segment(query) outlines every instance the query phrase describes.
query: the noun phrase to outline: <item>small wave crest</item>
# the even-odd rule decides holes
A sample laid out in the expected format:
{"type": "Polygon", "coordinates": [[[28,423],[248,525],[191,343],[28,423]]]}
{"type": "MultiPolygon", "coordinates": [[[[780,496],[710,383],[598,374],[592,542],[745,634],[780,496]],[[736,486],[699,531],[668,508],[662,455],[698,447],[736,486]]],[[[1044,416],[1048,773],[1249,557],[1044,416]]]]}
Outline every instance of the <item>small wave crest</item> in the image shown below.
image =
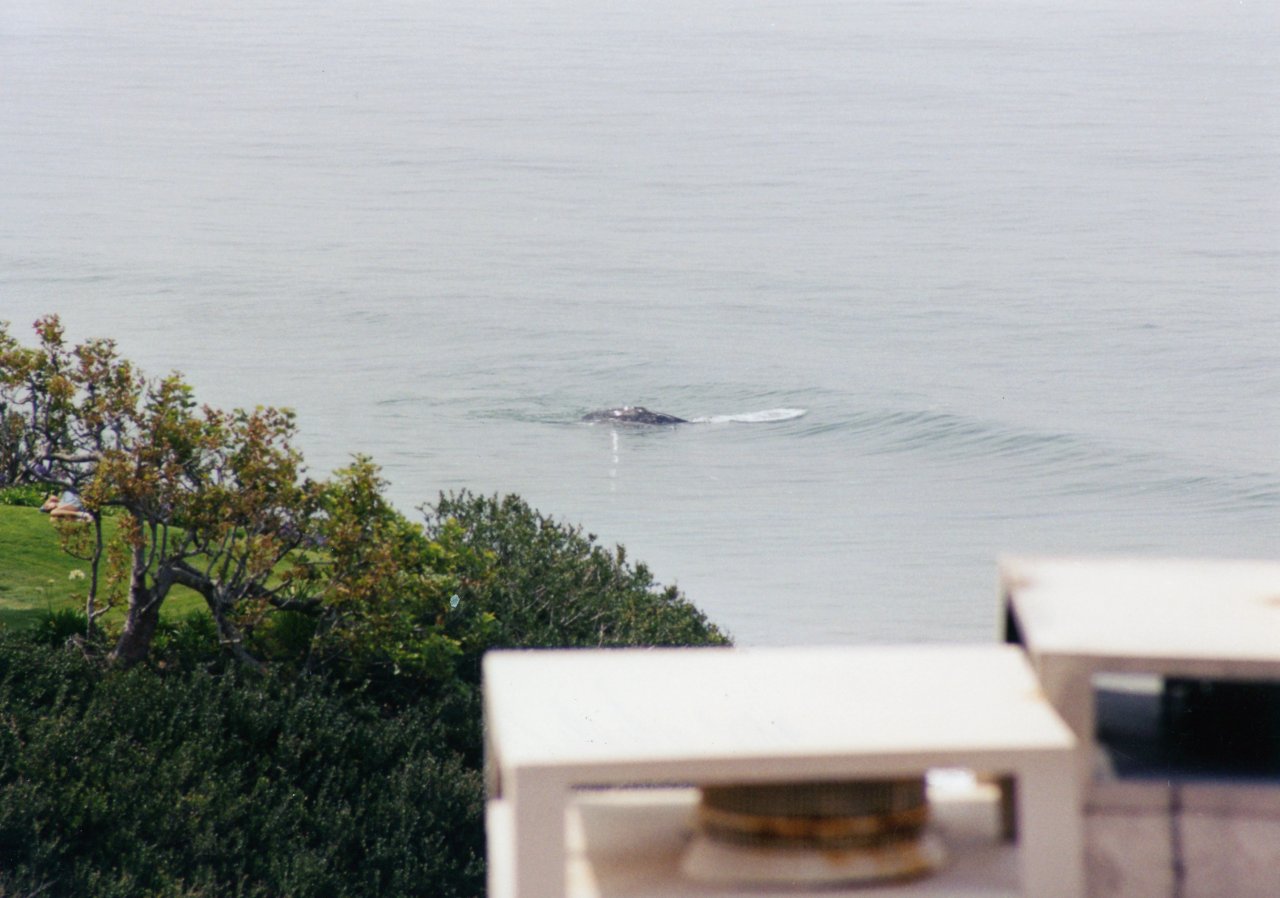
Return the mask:
{"type": "Polygon", "coordinates": [[[690,419],[694,423],[771,423],[792,420],[807,415],[807,409],[793,408],[776,408],[757,411],[733,414],[708,416],[690,419]]]}

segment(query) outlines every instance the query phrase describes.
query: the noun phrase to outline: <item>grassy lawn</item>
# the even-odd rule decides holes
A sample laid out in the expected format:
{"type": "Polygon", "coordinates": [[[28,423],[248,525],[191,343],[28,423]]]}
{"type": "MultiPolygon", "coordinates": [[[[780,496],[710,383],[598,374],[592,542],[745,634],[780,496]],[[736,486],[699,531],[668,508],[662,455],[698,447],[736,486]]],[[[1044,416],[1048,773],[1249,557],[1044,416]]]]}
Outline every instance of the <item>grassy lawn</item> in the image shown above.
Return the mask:
{"type": "MultiPolygon", "coordinates": [[[[0,624],[22,626],[33,624],[43,613],[67,607],[83,609],[86,580],[72,579],[75,569],[88,573],[89,564],[66,555],[59,547],[58,535],[48,516],[32,508],[0,505],[0,624]]],[[[182,617],[205,606],[200,595],[181,587],[175,587],[163,607],[163,616],[182,617]]],[[[116,610],[107,619],[116,620],[123,618],[123,610],[116,610]]]]}

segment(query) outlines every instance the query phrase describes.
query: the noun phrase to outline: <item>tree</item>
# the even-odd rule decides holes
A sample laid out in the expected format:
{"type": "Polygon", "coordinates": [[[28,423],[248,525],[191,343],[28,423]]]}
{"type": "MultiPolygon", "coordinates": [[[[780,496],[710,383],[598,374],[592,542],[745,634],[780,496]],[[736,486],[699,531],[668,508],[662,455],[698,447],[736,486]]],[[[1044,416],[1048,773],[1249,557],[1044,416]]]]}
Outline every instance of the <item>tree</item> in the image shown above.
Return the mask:
{"type": "Polygon", "coordinates": [[[483,566],[467,548],[449,550],[390,506],[378,467],[362,456],[328,482],[305,478],[302,455],[293,445],[295,422],[291,412],[272,408],[227,412],[196,404],[192,390],[178,374],[148,380],[118,354],[112,340],[92,340],[68,347],[60,320],[55,315],[36,322],[37,347],[24,348],[0,326],[0,486],[31,482],[77,493],[92,517],[89,527],[67,528],[63,548],[92,561],[86,614],[90,621],[117,602],[125,603],[125,618],[111,656],[125,667],[148,658],[162,606],[176,584],[203,596],[223,646],[245,665],[261,664],[248,639],[276,609],[299,612],[315,619],[303,663],[310,668],[336,663],[368,675],[404,672],[445,679],[464,650],[481,644],[492,616],[454,613],[449,599],[483,566]],[[104,542],[103,513],[117,515],[112,538],[104,542]]]}
{"type": "Polygon", "coordinates": [[[149,381],[118,355],[112,340],[93,340],[68,348],[60,319],[52,315],[35,323],[40,345],[25,349],[0,324],[0,478],[0,485],[30,482],[77,493],[91,515],[98,545],[89,588],[91,622],[100,581],[97,560],[103,554],[102,513],[115,508],[120,519],[106,572],[107,591],[119,591],[127,602],[124,624],[111,656],[127,667],[147,657],[162,605],[176,583],[193,589],[206,600],[224,646],[245,663],[258,663],[245,651],[236,613],[250,603],[300,606],[277,573],[285,560],[312,541],[321,488],[303,477],[302,457],[292,445],[296,425],[291,412],[269,408],[229,412],[196,405],[191,389],[178,374],[149,381]]]}
{"type": "MultiPolygon", "coordinates": [[[[129,365],[116,357],[112,342],[92,340],[73,350],[67,348],[61,323],[56,317],[46,317],[35,323],[39,347],[23,348],[0,321],[0,486],[28,483],[80,494],[93,476],[95,458],[120,437],[119,429],[109,426],[110,411],[141,387],[141,382],[129,365]]],[[[91,630],[97,617],[107,609],[97,604],[104,544],[101,516],[93,514],[90,538],[85,538],[85,527],[60,527],[64,548],[91,563],[92,574],[87,592],[86,614],[91,630]]]]}

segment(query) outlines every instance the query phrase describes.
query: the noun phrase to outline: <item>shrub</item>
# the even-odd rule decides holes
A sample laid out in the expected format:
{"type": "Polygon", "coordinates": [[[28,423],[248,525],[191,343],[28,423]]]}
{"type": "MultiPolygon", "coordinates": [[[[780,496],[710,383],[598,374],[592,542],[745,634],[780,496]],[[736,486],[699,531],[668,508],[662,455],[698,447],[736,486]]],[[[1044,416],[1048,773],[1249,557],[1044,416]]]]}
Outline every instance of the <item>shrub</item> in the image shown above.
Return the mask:
{"type": "Polygon", "coordinates": [[[428,513],[428,533],[446,546],[459,542],[490,560],[484,575],[467,580],[460,592],[459,609],[467,613],[490,613],[497,619],[485,648],[504,647],[670,646],[728,644],[728,638],[673,586],[659,586],[645,564],[628,562],[622,545],[608,551],[579,527],[563,524],[534,510],[518,496],[484,497],[465,492],[444,496],[428,513]]]}
{"type": "Polygon", "coordinates": [[[0,488],[0,505],[40,508],[49,494],[49,488],[39,484],[25,484],[0,488]]]}
{"type": "Polygon", "coordinates": [[[103,671],[77,655],[39,645],[22,635],[0,636],[0,894],[131,896],[478,895],[483,882],[483,790],[480,774],[444,748],[426,708],[384,717],[369,700],[336,692],[318,680],[290,682],[229,672],[218,677],[199,671],[164,676],[145,669],[103,671]]]}
{"type": "Polygon", "coordinates": [[[35,641],[48,646],[59,647],[65,644],[71,638],[85,634],[87,630],[87,618],[84,612],[74,606],[55,609],[49,609],[39,615],[31,629],[31,637],[35,641]]]}
{"type": "Polygon", "coordinates": [[[206,610],[198,609],[175,619],[162,619],[157,628],[152,649],[152,661],[157,667],[193,671],[201,668],[212,671],[223,669],[228,665],[228,657],[220,646],[216,623],[206,610]]]}

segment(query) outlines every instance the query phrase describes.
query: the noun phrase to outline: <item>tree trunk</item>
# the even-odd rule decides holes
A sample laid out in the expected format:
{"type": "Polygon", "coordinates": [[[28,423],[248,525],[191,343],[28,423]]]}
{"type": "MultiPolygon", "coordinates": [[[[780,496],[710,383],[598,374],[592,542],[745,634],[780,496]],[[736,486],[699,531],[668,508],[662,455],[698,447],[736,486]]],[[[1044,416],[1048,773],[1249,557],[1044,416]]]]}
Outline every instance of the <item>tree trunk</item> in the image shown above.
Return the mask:
{"type": "Polygon", "coordinates": [[[206,599],[218,631],[220,644],[226,650],[241,664],[259,672],[265,671],[265,665],[246,650],[243,645],[243,637],[239,630],[224,612],[225,605],[220,599],[206,594],[206,599]]]}
{"type": "Polygon", "coordinates": [[[111,654],[112,661],[124,667],[130,667],[147,659],[158,624],[160,607],[169,587],[169,577],[158,576],[154,585],[148,588],[141,549],[136,549],[134,553],[134,568],[124,626],[115,648],[111,654]]]}
{"type": "Polygon", "coordinates": [[[94,547],[90,560],[90,574],[85,606],[86,624],[85,638],[90,640],[98,629],[97,619],[111,607],[109,602],[107,608],[98,608],[97,599],[104,549],[104,540],[102,518],[100,511],[93,514],[94,540],[94,547]]]}
{"type": "Polygon", "coordinates": [[[129,667],[146,659],[159,622],[159,611],[160,603],[150,595],[150,590],[144,590],[143,595],[131,590],[124,626],[111,656],[112,660],[121,666],[129,667]]]}

